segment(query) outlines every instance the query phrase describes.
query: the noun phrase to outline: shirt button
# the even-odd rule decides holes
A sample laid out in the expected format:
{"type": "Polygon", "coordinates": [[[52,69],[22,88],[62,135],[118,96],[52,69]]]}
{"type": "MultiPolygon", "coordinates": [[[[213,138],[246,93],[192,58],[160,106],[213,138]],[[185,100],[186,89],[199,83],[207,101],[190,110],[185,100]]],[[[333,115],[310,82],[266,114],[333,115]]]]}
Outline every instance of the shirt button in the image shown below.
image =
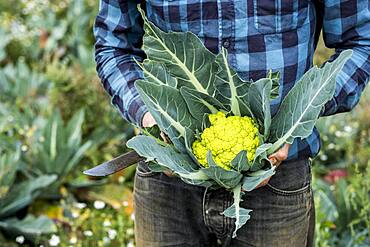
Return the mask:
{"type": "Polygon", "coordinates": [[[230,44],[229,40],[225,40],[224,42],[223,40],[223,47],[227,48],[231,45],[230,44]]]}

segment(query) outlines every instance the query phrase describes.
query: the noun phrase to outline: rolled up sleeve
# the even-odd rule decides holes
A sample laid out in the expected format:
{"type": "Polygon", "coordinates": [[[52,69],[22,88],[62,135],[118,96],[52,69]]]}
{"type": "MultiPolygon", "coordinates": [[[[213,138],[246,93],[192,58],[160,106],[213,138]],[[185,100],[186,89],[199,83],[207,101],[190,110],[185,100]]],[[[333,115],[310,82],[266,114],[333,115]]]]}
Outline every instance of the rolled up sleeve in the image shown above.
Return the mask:
{"type": "Polygon", "coordinates": [[[101,0],[98,14],[96,17],[94,25],[94,35],[96,40],[95,47],[95,57],[97,73],[100,78],[104,88],[111,97],[111,104],[115,106],[120,112],[124,119],[133,124],[141,127],[141,121],[147,109],[134,86],[134,82],[138,79],[143,78],[143,72],[133,59],[141,61],[145,58],[145,54],[141,48],[143,35],[142,20],[135,1],[101,0]]]}
{"type": "Polygon", "coordinates": [[[361,95],[370,78],[370,6],[368,0],[333,1],[324,1],[325,5],[322,12],[323,26],[323,35],[326,46],[330,48],[335,48],[335,54],[331,57],[329,61],[335,59],[343,50],[352,49],[353,51],[352,57],[346,62],[336,79],[336,88],[334,97],[325,105],[321,115],[326,116],[342,112],[347,112],[353,109],[359,101],[361,95]]]}

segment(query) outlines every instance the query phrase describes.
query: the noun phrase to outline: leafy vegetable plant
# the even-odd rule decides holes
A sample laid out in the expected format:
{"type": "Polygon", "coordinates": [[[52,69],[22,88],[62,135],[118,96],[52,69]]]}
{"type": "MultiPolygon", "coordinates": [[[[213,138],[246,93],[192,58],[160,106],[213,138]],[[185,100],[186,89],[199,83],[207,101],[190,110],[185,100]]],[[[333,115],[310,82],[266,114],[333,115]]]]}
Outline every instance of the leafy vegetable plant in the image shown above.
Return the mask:
{"type": "MultiPolygon", "coordinates": [[[[13,151],[0,148],[0,229],[8,234],[13,236],[24,235],[27,239],[32,240],[42,233],[50,233],[56,231],[56,227],[51,219],[44,216],[39,216],[29,215],[21,220],[14,215],[19,211],[33,202],[43,191],[47,187],[53,183],[58,178],[54,175],[43,175],[29,179],[25,179],[21,182],[15,183],[16,173],[20,167],[20,147],[13,151]]],[[[4,137],[1,135],[0,139],[4,137]]]]}
{"type": "Polygon", "coordinates": [[[215,188],[220,187],[233,191],[234,203],[222,213],[226,216],[235,219],[235,229],[232,237],[236,237],[236,231],[246,223],[252,210],[241,208],[239,204],[245,191],[251,191],[262,181],[275,173],[275,168],[266,157],[279,149],[284,143],[292,143],[295,138],[304,138],[311,134],[324,104],[333,97],[335,89],[335,79],[344,64],[351,54],[351,51],[344,51],[333,63],[328,63],[322,68],[313,67],[303,75],[283,100],[277,114],[272,118],[270,110],[270,101],[277,95],[279,77],[278,73],[269,73],[268,77],[253,82],[242,80],[229,65],[227,58],[227,52],[224,48],[216,55],[209,51],[198,37],[190,32],[164,32],[147,20],[140,8],[144,21],[144,36],[143,49],[148,57],[142,62],[136,61],[142,69],[145,79],[135,81],[135,85],[141,97],[158,124],[159,128],[167,134],[171,143],[162,143],[159,136],[139,135],[128,141],[127,145],[149,161],[153,170],[169,169],[187,183],[215,188]],[[219,121],[225,121],[210,137],[207,133],[219,121]],[[245,135],[246,142],[240,142],[235,136],[238,129],[245,135]],[[242,126],[242,119],[248,119],[248,128],[242,126]],[[230,118],[236,118],[232,124],[225,122],[230,118]],[[220,146],[220,150],[211,147],[220,146]],[[208,143],[200,147],[201,143],[208,143]]]}

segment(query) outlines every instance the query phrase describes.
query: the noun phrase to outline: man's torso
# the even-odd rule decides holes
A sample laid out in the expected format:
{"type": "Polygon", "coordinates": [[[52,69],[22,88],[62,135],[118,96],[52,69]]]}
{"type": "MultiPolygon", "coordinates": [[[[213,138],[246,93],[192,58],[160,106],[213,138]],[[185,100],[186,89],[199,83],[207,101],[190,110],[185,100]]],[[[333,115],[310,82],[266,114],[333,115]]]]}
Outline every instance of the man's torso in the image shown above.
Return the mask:
{"type": "MultiPolygon", "coordinates": [[[[197,35],[209,50],[215,53],[219,52],[222,45],[227,49],[229,63],[243,80],[256,80],[266,76],[269,70],[280,72],[280,86],[279,97],[272,102],[272,114],[276,113],[279,104],[295,83],[311,66],[316,43],[315,37],[316,27],[316,21],[315,6],[313,2],[308,0],[289,1],[281,0],[276,1],[258,0],[239,0],[235,1],[221,0],[200,1],[196,0],[146,0],[146,10],[148,19],[164,31],[178,31],[182,32],[189,31],[197,35]]],[[[304,140],[296,140],[291,147],[288,159],[293,159],[304,156],[314,156],[319,150],[320,144],[318,132],[315,128],[313,134],[304,140]]]]}

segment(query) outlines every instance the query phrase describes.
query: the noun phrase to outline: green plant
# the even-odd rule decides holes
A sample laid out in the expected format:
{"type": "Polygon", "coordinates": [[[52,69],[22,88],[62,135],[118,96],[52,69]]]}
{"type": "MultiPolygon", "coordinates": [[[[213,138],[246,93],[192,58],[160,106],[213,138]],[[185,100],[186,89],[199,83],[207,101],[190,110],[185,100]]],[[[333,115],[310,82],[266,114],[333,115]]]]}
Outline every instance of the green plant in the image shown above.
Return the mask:
{"type": "Polygon", "coordinates": [[[109,97],[103,89],[94,70],[89,69],[85,70],[76,61],[60,60],[55,59],[47,65],[45,74],[50,82],[50,88],[47,93],[51,108],[56,108],[60,109],[62,120],[67,121],[72,118],[76,111],[84,108],[85,120],[82,126],[82,138],[87,139],[92,141],[93,145],[87,150],[85,159],[83,161],[84,164],[98,164],[110,159],[125,151],[125,147],[124,142],[134,135],[134,128],[124,121],[115,109],[109,103],[109,97]]]}
{"type": "Polygon", "coordinates": [[[11,41],[6,44],[4,49],[6,52],[6,62],[15,62],[22,56],[29,63],[33,63],[41,59],[46,61],[55,56],[59,58],[69,57],[73,59],[78,59],[83,66],[91,68],[94,66],[93,54],[91,48],[94,42],[92,31],[93,20],[92,16],[97,10],[98,6],[95,2],[83,0],[72,1],[70,0],[63,0],[56,2],[47,2],[40,0],[33,0],[31,1],[16,1],[11,4],[1,3],[0,8],[2,11],[0,14],[0,27],[4,29],[6,36],[11,41]],[[78,21],[75,17],[78,16],[78,21]]]}
{"type": "Polygon", "coordinates": [[[10,41],[9,37],[5,35],[7,34],[5,32],[0,26],[0,36],[2,37],[6,37],[2,39],[1,38],[0,45],[0,63],[4,58],[5,60],[6,55],[5,48],[8,44],[10,41]]]}
{"type": "Polygon", "coordinates": [[[29,165],[30,172],[40,175],[43,174],[54,174],[58,176],[58,180],[52,185],[57,188],[66,181],[67,175],[75,168],[84,156],[85,152],[94,144],[90,141],[82,142],[82,129],[81,129],[84,119],[84,113],[82,110],[75,113],[73,117],[65,124],[61,118],[60,114],[57,110],[47,121],[44,127],[40,130],[39,137],[43,141],[36,142],[33,147],[29,150],[29,154],[26,156],[26,160],[29,165]]]}
{"type": "Polygon", "coordinates": [[[30,69],[28,65],[20,58],[15,65],[11,64],[6,65],[5,67],[0,69],[0,91],[2,92],[0,95],[0,100],[9,106],[13,107],[15,106],[21,111],[33,111],[39,113],[46,109],[45,104],[47,105],[47,99],[45,98],[45,94],[48,88],[48,84],[49,84],[44,75],[34,70],[30,69]]]}
{"type": "Polygon", "coordinates": [[[321,151],[315,160],[315,171],[323,175],[329,171],[327,170],[338,168],[350,168],[349,164],[357,163],[361,166],[366,167],[370,151],[370,139],[368,138],[370,134],[370,127],[369,123],[370,111],[367,109],[370,102],[369,91],[370,93],[370,88],[365,88],[359,103],[351,113],[343,114],[339,114],[319,119],[317,126],[322,140],[321,151]]]}
{"type": "MultiPolygon", "coordinates": [[[[45,74],[50,82],[50,89],[47,93],[52,107],[60,109],[63,120],[69,120],[77,110],[84,109],[85,113],[85,122],[83,126],[83,137],[88,137],[96,129],[100,127],[104,128],[106,133],[113,133],[107,136],[115,135],[117,136],[121,133],[126,132],[129,136],[130,132],[129,125],[125,123],[116,111],[108,104],[109,98],[102,88],[95,71],[89,70],[85,71],[79,64],[69,61],[62,61],[54,59],[51,63],[47,65],[45,74]]],[[[100,140],[107,141],[107,137],[100,140]]]]}
{"type": "Polygon", "coordinates": [[[147,20],[140,8],[144,21],[144,39],[143,48],[148,58],[141,62],[136,61],[143,70],[145,79],[135,81],[135,85],[142,99],[155,119],[160,129],[166,133],[172,143],[163,143],[159,137],[147,136],[137,136],[128,141],[127,146],[134,149],[138,154],[152,161],[151,166],[154,170],[169,169],[187,183],[211,187],[222,187],[233,191],[235,203],[223,212],[226,217],[236,218],[234,236],[237,230],[247,222],[251,210],[239,207],[244,191],[251,191],[262,181],[274,174],[274,167],[267,157],[287,143],[292,143],[295,138],[304,138],[311,134],[323,105],[333,97],[335,89],[335,78],[352,51],[345,51],[332,63],[327,63],[322,69],[315,67],[306,72],[284,99],[276,115],[271,119],[270,104],[271,98],[276,97],[279,79],[279,74],[270,72],[267,77],[254,82],[244,81],[238,77],[237,73],[229,66],[226,49],[222,49],[218,55],[212,54],[192,32],[181,33],[173,32],[165,33],[147,20]],[[210,127],[211,115],[221,111],[226,115],[241,117],[247,116],[253,118],[259,128],[259,144],[250,162],[247,150],[241,150],[235,156],[230,158],[231,162],[226,164],[231,170],[222,169],[225,165],[217,163],[214,158],[216,154],[207,149],[206,159],[209,166],[204,167],[197,160],[193,153],[192,146],[196,139],[210,127]]]}
{"type": "Polygon", "coordinates": [[[370,243],[370,181],[367,179],[370,174],[370,163],[368,163],[366,170],[359,170],[357,165],[353,174],[348,180],[340,179],[336,184],[331,186],[319,179],[316,179],[314,184],[316,211],[316,238],[315,242],[318,247],[337,246],[354,246],[358,247],[363,246],[368,246],[370,243]]]}
{"type": "Polygon", "coordinates": [[[37,198],[44,189],[57,179],[55,175],[42,175],[38,177],[28,178],[22,180],[16,183],[14,183],[19,164],[20,164],[20,148],[19,147],[14,151],[9,151],[4,149],[0,149],[0,225],[0,229],[10,236],[24,235],[28,240],[33,240],[39,235],[43,233],[48,233],[56,231],[55,226],[51,220],[44,216],[36,217],[29,215],[22,219],[17,218],[15,215],[18,211],[26,207],[36,198],[37,198]]]}

